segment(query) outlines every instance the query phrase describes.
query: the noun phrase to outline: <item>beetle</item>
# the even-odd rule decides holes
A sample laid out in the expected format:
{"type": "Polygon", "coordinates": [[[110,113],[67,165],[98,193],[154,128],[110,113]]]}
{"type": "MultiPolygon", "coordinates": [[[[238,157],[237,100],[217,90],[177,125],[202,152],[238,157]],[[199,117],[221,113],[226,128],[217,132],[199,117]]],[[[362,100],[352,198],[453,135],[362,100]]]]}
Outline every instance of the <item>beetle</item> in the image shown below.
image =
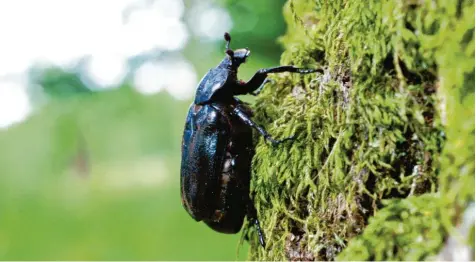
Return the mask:
{"type": "Polygon", "coordinates": [[[256,129],[261,135],[273,145],[277,145],[294,138],[290,137],[280,140],[274,139],[266,130],[251,120],[252,110],[235,96],[246,94],[256,94],[266,82],[268,74],[286,72],[305,74],[316,72],[316,69],[305,69],[292,66],[281,66],[258,70],[248,82],[237,79],[237,71],[241,64],[245,63],[250,54],[250,50],[246,48],[230,50],[231,36],[226,32],[224,36],[226,43],[226,56],[216,68],[210,69],[206,75],[200,81],[196,90],[195,98],[189,109],[186,119],[182,142],[181,177],[180,181],[182,204],[190,216],[197,221],[201,221],[217,232],[233,234],[239,232],[246,216],[255,226],[258,234],[260,244],[265,247],[265,240],[257,216],[256,210],[249,195],[251,174],[251,163],[254,152],[252,129],[256,129]]]}

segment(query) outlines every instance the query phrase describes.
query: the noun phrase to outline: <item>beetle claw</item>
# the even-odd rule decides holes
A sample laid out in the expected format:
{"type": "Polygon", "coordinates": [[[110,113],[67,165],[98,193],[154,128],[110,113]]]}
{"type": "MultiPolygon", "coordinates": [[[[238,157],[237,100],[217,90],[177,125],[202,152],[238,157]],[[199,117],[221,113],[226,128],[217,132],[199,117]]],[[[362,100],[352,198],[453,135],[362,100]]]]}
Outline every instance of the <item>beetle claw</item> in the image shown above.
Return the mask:
{"type": "Polygon", "coordinates": [[[266,247],[266,245],[263,235],[260,235],[259,238],[260,245],[264,248],[266,247]]]}
{"type": "Polygon", "coordinates": [[[273,146],[277,146],[285,142],[290,141],[294,141],[295,139],[295,135],[288,137],[284,139],[279,140],[275,140],[271,138],[270,139],[271,142],[273,146]]]}
{"type": "Polygon", "coordinates": [[[297,73],[303,74],[307,74],[311,73],[320,72],[322,73],[323,72],[322,69],[311,69],[297,68],[297,73]]]}
{"type": "Polygon", "coordinates": [[[261,92],[266,84],[271,83],[273,83],[274,85],[275,81],[273,80],[268,78],[267,77],[263,83],[262,83],[260,87],[253,92],[251,93],[250,94],[254,96],[258,96],[261,92]]]}
{"type": "Polygon", "coordinates": [[[255,218],[254,221],[255,226],[257,231],[260,245],[264,248],[265,248],[266,244],[264,239],[264,235],[261,229],[260,225],[259,220],[255,218]]]}

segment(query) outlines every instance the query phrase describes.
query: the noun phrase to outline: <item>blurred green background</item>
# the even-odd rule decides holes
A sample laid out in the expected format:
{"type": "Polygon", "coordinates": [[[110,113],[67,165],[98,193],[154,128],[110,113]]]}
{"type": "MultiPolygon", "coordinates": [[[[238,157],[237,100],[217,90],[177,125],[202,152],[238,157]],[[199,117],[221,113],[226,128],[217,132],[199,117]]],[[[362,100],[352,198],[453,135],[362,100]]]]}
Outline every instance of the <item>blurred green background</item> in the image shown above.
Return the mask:
{"type": "MultiPolygon", "coordinates": [[[[137,88],[141,83],[135,73],[142,65],[151,62],[166,67],[177,59],[191,64],[196,78],[188,80],[195,86],[208,69],[217,65],[224,56],[223,32],[208,33],[216,25],[228,25],[232,38],[232,48],[248,47],[253,51],[248,63],[242,66],[240,77],[247,80],[258,68],[278,65],[281,49],[276,40],[286,30],[281,11],[285,0],[201,1],[183,1],[183,8],[177,19],[185,28],[187,35],[185,44],[177,48],[157,47],[152,44],[151,48],[127,57],[127,69],[120,81],[100,84],[87,74],[101,77],[101,70],[85,69],[88,56],[82,56],[66,66],[53,63],[32,63],[24,74],[0,74],[0,88],[5,95],[9,88],[16,88],[4,83],[20,80],[31,108],[27,116],[0,129],[0,260],[246,260],[248,245],[238,246],[241,234],[227,235],[214,232],[204,224],[195,222],[182,207],[179,190],[181,137],[186,113],[195,90],[189,88],[176,95],[173,81],[183,81],[188,75],[177,74],[160,89],[154,90],[137,88]],[[213,16],[210,10],[222,10],[217,17],[198,31],[196,22],[213,16]]],[[[155,1],[128,1],[145,10],[156,8],[167,9],[167,3],[181,0],[161,0],[157,8],[155,1]]],[[[15,103],[8,104],[10,98],[4,96],[0,103],[0,109],[6,117],[10,111],[15,111],[15,103]]],[[[49,9],[55,9],[54,1],[41,2],[49,9]]],[[[131,14],[136,10],[129,5],[125,11],[131,14]]],[[[158,75],[155,84],[160,86],[163,79],[158,75]]],[[[12,46],[21,45],[11,38],[12,46]]],[[[153,69],[151,75],[142,81],[154,78],[153,69]]],[[[89,41],[93,43],[101,40],[93,38],[89,41]]],[[[143,35],[154,35],[153,30],[143,35]]],[[[168,38],[167,33],[157,37],[168,38]]],[[[53,35],[65,33],[57,30],[53,35]]],[[[102,33],[107,37],[109,30],[102,33]]]]}

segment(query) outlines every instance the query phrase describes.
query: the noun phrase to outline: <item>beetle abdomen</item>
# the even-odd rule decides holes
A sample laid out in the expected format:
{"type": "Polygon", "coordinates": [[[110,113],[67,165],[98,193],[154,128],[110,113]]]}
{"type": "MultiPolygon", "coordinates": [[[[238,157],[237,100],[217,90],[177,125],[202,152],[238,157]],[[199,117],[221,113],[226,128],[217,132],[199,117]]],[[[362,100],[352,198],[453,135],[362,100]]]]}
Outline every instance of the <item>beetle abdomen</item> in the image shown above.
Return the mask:
{"type": "Polygon", "coordinates": [[[252,137],[251,129],[240,121],[234,118],[233,115],[227,112],[226,118],[229,125],[230,137],[222,167],[222,172],[219,176],[220,180],[220,193],[217,199],[215,213],[211,220],[203,220],[207,225],[218,232],[227,233],[237,233],[241,228],[246,212],[249,195],[249,189],[251,162],[253,154],[252,137]]]}
{"type": "Polygon", "coordinates": [[[246,206],[248,202],[251,160],[253,151],[251,129],[233,116],[231,107],[215,104],[201,106],[195,105],[191,106],[187,120],[182,148],[182,162],[181,189],[183,204],[188,213],[198,221],[202,220],[209,226],[215,230],[224,233],[237,233],[241,228],[246,212],[246,206]]]}
{"type": "Polygon", "coordinates": [[[219,176],[220,192],[216,197],[216,201],[214,206],[215,210],[213,216],[209,219],[204,219],[204,222],[210,227],[218,232],[236,234],[241,228],[245,215],[246,202],[243,198],[243,194],[247,195],[246,186],[241,179],[240,174],[236,166],[236,159],[228,151],[223,166],[222,172],[219,176]]]}
{"type": "Polygon", "coordinates": [[[203,106],[192,104],[189,110],[185,126],[182,147],[181,180],[181,193],[183,205],[190,215],[197,221],[208,218],[212,215],[213,205],[210,201],[218,191],[219,187],[219,183],[217,175],[221,173],[223,161],[229,138],[226,121],[219,113],[216,109],[209,105],[203,105],[203,106]]]}

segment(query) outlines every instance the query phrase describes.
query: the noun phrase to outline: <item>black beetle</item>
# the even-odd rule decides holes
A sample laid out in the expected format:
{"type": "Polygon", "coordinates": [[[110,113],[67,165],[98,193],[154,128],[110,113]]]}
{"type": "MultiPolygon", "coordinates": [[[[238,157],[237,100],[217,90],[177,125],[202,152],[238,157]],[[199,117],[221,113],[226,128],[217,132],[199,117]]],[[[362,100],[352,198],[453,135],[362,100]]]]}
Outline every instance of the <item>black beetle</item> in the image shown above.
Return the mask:
{"type": "Polygon", "coordinates": [[[181,180],[181,194],[183,206],[196,221],[203,221],[215,231],[234,234],[240,231],[245,215],[256,226],[259,237],[260,245],[265,246],[264,237],[258,221],[256,211],[249,195],[251,163],[254,152],[254,147],[252,141],[252,127],[275,146],[291,138],[280,140],[273,139],[269,133],[251,120],[252,110],[234,96],[245,94],[254,94],[264,84],[269,73],[291,72],[304,74],[314,72],[318,70],[297,68],[293,66],[282,66],[259,70],[247,83],[237,79],[237,71],[240,65],[245,62],[250,53],[249,49],[238,49],[234,51],[229,48],[231,38],[229,34],[225,32],[226,48],[226,56],[217,67],[209,70],[198,85],[195,98],[187,114],[182,143],[181,180]]]}

